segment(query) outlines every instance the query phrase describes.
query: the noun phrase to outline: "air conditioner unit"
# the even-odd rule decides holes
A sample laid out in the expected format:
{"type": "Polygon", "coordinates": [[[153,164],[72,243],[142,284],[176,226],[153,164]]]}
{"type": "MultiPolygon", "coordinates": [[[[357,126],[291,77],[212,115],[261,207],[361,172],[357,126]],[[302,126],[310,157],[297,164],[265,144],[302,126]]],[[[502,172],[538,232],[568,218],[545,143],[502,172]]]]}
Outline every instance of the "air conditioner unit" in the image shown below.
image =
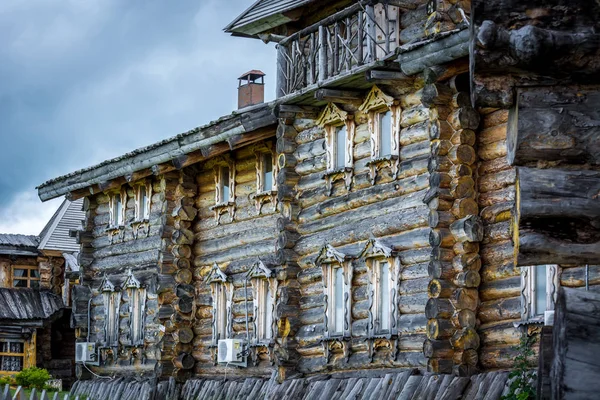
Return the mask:
{"type": "Polygon", "coordinates": [[[245,352],[245,345],[243,340],[235,339],[223,339],[218,341],[218,363],[224,363],[229,364],[237,366],[246,367],[247,365],[247,358],[245,352]]]}
{"type": "Polygon", "coordinates": [[[99,358],[97,353],[96,344],[91,342],[81,342],[77,343],[76,342],[75,361],[78,363],[83,363],[93,365],[99,365],[99,358]]]}

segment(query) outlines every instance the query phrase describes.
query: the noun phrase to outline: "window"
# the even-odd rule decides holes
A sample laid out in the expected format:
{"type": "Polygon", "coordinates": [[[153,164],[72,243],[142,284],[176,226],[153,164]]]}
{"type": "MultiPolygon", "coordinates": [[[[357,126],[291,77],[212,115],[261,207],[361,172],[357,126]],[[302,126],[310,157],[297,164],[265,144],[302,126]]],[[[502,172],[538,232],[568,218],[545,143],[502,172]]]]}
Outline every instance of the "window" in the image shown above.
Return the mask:
{"type": "Polygon", "coordinates": [[[273,175],[273,158],[271,154],[264,154],[262,163],[263,167],[262,175],[263,187],[263,191],[270,191],[274,188],[273,175]]]}
{"type": "Polygon", "coordinates": [[[249,270],[246,278],[251,280],[253,291],[254,314],[253,323],[254,333],[253,335],[254,343],[261,344],[266,344],[270,343],[274,335],[274,310],[276,301],[277,281],[270,269],[266,267],[262,261],[258,260],[249,270]]]}
{"type": "Polygon", "coordinates": [[[140,221],[149,220],[150,211],[151,193],[151,185],[139,185],[136,189],[136,198],[135,207],[136,205],[135,214],[135,220],[140,221]]]}
{"type": "Polygon", "coordinates": [[[220,185],[219,183],[220,199],[222,203],[228,202],[230,198],[230,191],[229,184],[230,186],[229,175],[229,167],[221,167],[220,172],[220,185]]]}
{"type": "Polygon", "coordinates": [[[396,303],[399,260],[390,247],[387,247],[376,239],[372,239],[367,244],[359,257],[365,259],[370,276],[369,301],[369,316],[370,320],[367,327],[368,334],[371,336],[382,335],[390,336],[396,334],[397,310],[396,303]]]}
{"type": "Polygon", "coordinates": [[[130,314],[129,319],[129,341],[131,345],[138,346],[144,344],[144,324],[145,308],[146,290],[142,288],[140,282],[136,279],[131,270],[128,270],[128,275],[126,280],[123,285],[127,290],[129,301],[129,310],[130,314]]]}
{"type": "Polygon", "coordinates": [[[378,114],[378,123],[377,129],[379,137],[379,157],[384,157],[392,155],[392,112],[389,110],[378,114]]]}
{"type": "Polygon", "coordinates": [[[522,267],[521,271],[522,283],[522,320],[527,321],[538,320],[543,322],[546,312],[554,311],[554,305],[556,300],[558,283],[558,266],[554,265],[540,265],[538,266],[522,267]]]}
{"type": "Polygon", "coordinates": [[[315,262],[316,266],[321,266],[322,272],[325,299],[324,338],[350,337],[351,327],[351,299],[352,265],[352,258],[341,253],[329,245],[326,245],[321,251],[315,262]]]}
{"type": "Polygon", "coordinates": [[[110,228],[116,228],[124,225],[125,216],[126,193],[124,190],[120,192],[112,194],[110,198],[110,207],[109,211],[110,217],[110,228]]]}
{"type": "Polygon", "coordinates": [[[104,315],[104,347],[115,347],[118,345],[119,335],[119,311],[121,298],[121,294],[115,291],[115,287],[105,276],[100,287],[100,291],[103,297],[104,315]]]}
{"type": "Polygon", "coordinates": [[[37,266],[33,266],[13,265],[12,270],[12,283],[13,287],[18,288],[29,288],[38,289],[40,286],[40,275],[39,270],[37,266]]]}
{"type": "Polygon", "coordinates": [[[345,167],[346,151],[346,126],[339,126],[335,128],[335,158],[334,165],[335,169],[341,169],[345,167]]]}
{"type": "Polygon", "coordinates": [[[233,160],[228,157],[222,156],[210,160],[207,165],[208,168],[212,167],[214,172],[215,182],[215,205],[210,208],[214,213],[218,225],[222,215],[228,213],[232,221],[234,220],[236,208],[235,203],[235,165],[233,160]]]}
{"type": "Polygon", "coordinates": [[[24,368],[25,350],[25,344],[23,341],[15,340],[0,340],[0,372],[15,372],[20,371],[24,368]]]}
{"type": "Polygon", "coordinates": [[[273,148],[273,144],[269,142],[261,143],[255,146],[254,151],[256,158],[257,194],[262,194],[271,192],[277,189],[276,179],[277,173],[277,166],[275,163],[273,148]]]}
{"type": "Polygon", "coordinates": [[[233,294],[233,287],[230,282],[227,282],[227,277],[220,269],[215,262],[207,278],[207,282],[210,284],[212,300],[212,345],[215,347],[220,339],[224,339],[229,337],[230,327],[229,318],[231,301],[233,294]]]}

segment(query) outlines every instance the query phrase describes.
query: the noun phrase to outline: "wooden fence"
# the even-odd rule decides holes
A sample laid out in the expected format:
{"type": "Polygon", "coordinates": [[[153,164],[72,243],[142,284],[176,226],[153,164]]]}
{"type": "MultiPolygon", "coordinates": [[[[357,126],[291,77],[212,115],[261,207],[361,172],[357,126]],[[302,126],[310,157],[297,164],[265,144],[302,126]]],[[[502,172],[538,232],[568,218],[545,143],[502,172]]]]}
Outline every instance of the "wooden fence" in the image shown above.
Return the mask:
{"type": "Polygon", "coordinates": [[[48,392],[44,390],[40,392],[33,388],[28,396],[27,396],[24,389],[20,386],[12,393],[9,385],[7,384],[4,389],[0,390],[0,400],[80,400],[80,396],[74,397],[70,396],[66,393],[62,398],[58,392],[48,392]]]}

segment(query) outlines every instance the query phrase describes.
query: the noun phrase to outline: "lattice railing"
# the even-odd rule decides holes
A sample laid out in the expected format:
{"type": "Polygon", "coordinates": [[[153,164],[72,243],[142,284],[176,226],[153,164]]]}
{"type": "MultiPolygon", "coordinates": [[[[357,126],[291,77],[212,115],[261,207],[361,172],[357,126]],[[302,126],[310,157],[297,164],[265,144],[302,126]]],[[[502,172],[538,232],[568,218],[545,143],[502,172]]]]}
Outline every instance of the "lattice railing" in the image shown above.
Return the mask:
{"type": "Polygon", "coordinates": [[[281,41],[278,46],[278,83],[277,96],[281,97],[326,79],[334,77],[366,64],[383,59],[398,47],[399,26],[398,21],[398,7],[386,4],[362,1],[325,19],[281,41]]]}

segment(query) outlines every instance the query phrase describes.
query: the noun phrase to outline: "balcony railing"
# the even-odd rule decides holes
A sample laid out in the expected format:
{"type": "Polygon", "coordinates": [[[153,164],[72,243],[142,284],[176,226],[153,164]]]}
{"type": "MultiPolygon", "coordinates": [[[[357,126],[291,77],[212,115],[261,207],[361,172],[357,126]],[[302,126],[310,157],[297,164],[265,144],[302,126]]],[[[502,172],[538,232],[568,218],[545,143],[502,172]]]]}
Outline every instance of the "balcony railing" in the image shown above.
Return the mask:
{"type": "Polygon", "coordinates": [[[399,44],[399,11],[397,6],[376,2],[361,1],[352,6],[333,15],[282,40],[278,46],[278,65],[277,96],[282,97],[309,86],[354,70],[362,66],[384,59],[396,50],[399,44]]]}

